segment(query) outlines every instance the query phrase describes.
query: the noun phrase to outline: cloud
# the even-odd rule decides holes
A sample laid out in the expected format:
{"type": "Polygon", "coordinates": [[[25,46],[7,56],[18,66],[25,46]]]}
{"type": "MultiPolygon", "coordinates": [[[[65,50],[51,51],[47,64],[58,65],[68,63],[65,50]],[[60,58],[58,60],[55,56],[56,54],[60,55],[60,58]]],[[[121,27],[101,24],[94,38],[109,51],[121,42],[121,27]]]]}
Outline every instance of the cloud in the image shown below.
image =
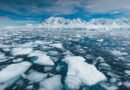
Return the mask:
{"type": "Polygon", "coordinates": [[[118,11],[122,11],[122,12],[126,10],[130,10],[130,0],[87,0],[85,8],[83,5],[83,8],[87,11],[94,13],[106,13],[118,11]]]}
{"type": "Polygon", "coordinates": [[[66,15],[73,14],[77,12],[80,12],[81,9],[85,12],[81,14],[97,14],[95,13],[101,14],[108,13],[113,15],[115,14],[124,13],[124,15],[130,16],[130,0],[0,0],[0,10],[1,10],[23,16],[35,16],[55,15],[61,15],[65,14],[66,15]],[[80,10],[76,9],[79,8],[80,8],[80,10]]]}
{"type": "Polygon", "coordinates": [[[0,19],[0,27],[9,26],[14,26],[18,25],[16,26],[24,25],[28,23],[34,24],[38,23],[38,22],[31,20],[16,20],[9,18],[11,17],[5,16],[1,16],[0,19]]]}
{"type": "Polygon", "coordinates": [[[0,3],[0,10],[2,10],[14,13],[20,15],[26,16],[31,15],[37,15],[35,14],[40,15],[51,14],[55,15],[64,14],[71,14],[76,12],[77,10],[76,11],[75,7],[80,5],[79,2],[80,4],[80,0],[79,1],[77,0],[48,0],[50,1],[46,0],[12,0],[14,1],[10,0],[1,0],[0,3]]]}

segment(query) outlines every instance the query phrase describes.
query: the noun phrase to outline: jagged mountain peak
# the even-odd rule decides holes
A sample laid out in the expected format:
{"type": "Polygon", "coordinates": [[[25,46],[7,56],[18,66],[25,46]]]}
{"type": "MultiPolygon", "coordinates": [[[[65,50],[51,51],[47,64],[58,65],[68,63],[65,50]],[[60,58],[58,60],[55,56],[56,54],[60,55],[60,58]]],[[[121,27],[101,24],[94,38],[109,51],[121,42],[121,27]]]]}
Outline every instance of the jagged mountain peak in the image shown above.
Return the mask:
{"type": "Polygon", "coordinates": [[[129,20],[126,18],[121,18],[115,19],[101,18],[95,18],[97,19],[93,19],[89,21],[90,24],[99,25],[114,25],[112,24],[122,25],[129,24],[129,20]]]}
{"type": "Polygon", "coordinates": [[[47,19],[46,19],[41,23],[44,24],[50,24],[52,25],[63,24],[61,25],[65,24],[63,25],[74,24],[81,24],[85,23],[85,21],[79,18],[74,19],[70,20],[72,19],[66,19],[62,17],[51,17],[47,19]]]}

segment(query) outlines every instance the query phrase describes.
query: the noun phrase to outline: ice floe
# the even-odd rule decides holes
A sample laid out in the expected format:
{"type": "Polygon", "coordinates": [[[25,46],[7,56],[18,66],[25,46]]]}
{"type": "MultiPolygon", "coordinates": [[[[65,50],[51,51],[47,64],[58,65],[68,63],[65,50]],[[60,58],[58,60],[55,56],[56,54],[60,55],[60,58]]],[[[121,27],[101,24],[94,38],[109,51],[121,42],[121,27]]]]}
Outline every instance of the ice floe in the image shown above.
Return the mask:
{"type": "Polygon", "coordinates": [[[0,63],[3,62],[7,61],[5,54],[1,53],[0,54],[0,63]]]}
{"type": "Polygon", "coordinates": [[[118,90],[118,89],[117,85],[111,85],[107,83],[102,83],[101,86],[106,90],[118,90]]]}
{"type": "Polygon", "coordinates": [[[58,51],[48,51],[48,55],[51,56],[58,56],[59,55],[58,51]]]}
{"type": "Polygon", "coordinates": [[[106,78],[104,74],[97,70],[95,66],[93,65],[91,65],[85,62],[85,59],[79,56],[69,56],[64,59],[62,60],[68,64],[68,69],[67,76],[65,82],[67,87],[71,89],[79,89],[79,86],[83,84],[86,85],[90,86],[95,84],[101,81],[107,80],[106,79],[106,78]]]}
{"type": "Polygon", "coordinates": [[[128,53],[119,51],[118,50],[114,50],[110,52],[116,56],[121,56],[128,55],[128,53]]]}
{"type": "Polygon", "coordinates": [[[59,49],[63,48],[63,47],[62,43],[53,43],[55,44],[50,44],[50,46],[57,48],[61,48],[59,49]]]}
{"type": "Polygon", "coordinates": [[[30,54],[33,50],[32,48],[13,48],[12,53],[14,55],[26,55],[30,54]]]}
{"type": "Polygon", "coordinates": [[[130,75],[130,70],[125,70],[125,73],[128,75],[130,75]]]}
{"type": "Polygon", "coordinates": [[[9,80],[3,83],[0,83],[0,90],[4,90],[14,84],[20,77],[21,76],[17,76],[13,78],[12,78],[9,80]]]}
{"type": "Polygon", "coordinates": [[[34,70],[30,71],[31,72],[27,75],[27,79],[33,82],[39,82],[46,78],[47,78],[47,74],[41,73],[42,72],[32,71],[34,70]]]}
{"type": "Polygon", "coordinates": [[[127,81],[122,83],[128,88],[130,88],[130,81],[127,81]]]}
{"type": "Polygon", "coordinates": [[[33,52],[28,56],[31,57],[32,62],[36,63],[34,64],[45,65],[54,65],[54,63],[51,59],[51,58],[41,51],[35,51],[33,52]]]}
{"type": "Polygon", "coordinates": [[[105,41],[103,40],[105,39],[99,39],[96,41],[101,42],[105,41]]]}
{"type": "Polygon", "coordinates": [[[23,58],[17,58],[19,59],[14,59],[13,61],[14,63],[18,62],[22,62],[23,60],[23,58]]]}
{"type": "Polygon", "coordinates": [[[15,76],[19,76],[28,70],[31,65],[31,63],[29,62],[25,62],[27,61],[15,64],[8,65],[7,67],[2,69],[0,72],[0,83],[3,83],[11,79],[17,77],[15,76]]]}
{"type": "Polygon", "coordinates": [[[40,82],[40,89],[38,90],[62,90],[63,87],[61,81],[61,75],[56,75],[52,77],[51,77],[40,82]]]}

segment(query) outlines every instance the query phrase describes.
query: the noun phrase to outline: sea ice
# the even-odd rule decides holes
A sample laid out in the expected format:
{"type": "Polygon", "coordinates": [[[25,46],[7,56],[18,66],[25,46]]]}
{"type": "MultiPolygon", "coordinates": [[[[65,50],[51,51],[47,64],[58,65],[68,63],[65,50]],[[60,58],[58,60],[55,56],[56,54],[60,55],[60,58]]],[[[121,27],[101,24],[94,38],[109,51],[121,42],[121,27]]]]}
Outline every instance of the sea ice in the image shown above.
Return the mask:
{"type": "Polygon", "coordinates": [[[130,70],[125,70],[125,73],[128,75],[130,75],[130,70]]]}
{"type": "Polygon", "coordinates": [[[46,54],[41,51],[35,51],[33,52],[28,56],[32,58],[32,60],[35,64],[44,65],[52,65],[50,66],[54,65],[54,63],[50,58],[50,57],[46,55],[46,54]],[[37,58],[36,59],[36,57],[37,57],[37,58]]]}
{"type": "Polygon", "coordinates": [[[40,82],[40,89],[38,90],[62,90],[63,87],[61,81],[61,75],[56,75],[52,77],[51,77],[40,82]]]}
{"type": "Polygon", "coordinates": [[[123,56],[126,55],[124,56],[128,55],[128,53],[119,51],[118,50],[114,50],[110,52],[116,56],[123,56]]]}
{"type": "Polygon", "coordinates": [[[12,53],[14,55],[25,55],[29,54],[34,50],[31,48],[13,48],[12,53]]]}
{"type": "Polygon", "coordinates": [[[79,86],[82,84],[90,86],[95,84],[101,81],[107,80],[106,79],[106,78],[104,74],[97,70],[95,66],[93,65],[91,65],[85,62],[85,59],[79,56],[69,56],[64,59],[62,60],[68,64],[68,69],[67,76],[65,82],[67,87],[73,89],[79,89],[79,86]]]}
{"type": "Polygon", "coordinates": [[[47,74],[41,73],[36,71],[32,71],[27,75],[27,79],[28,79],[33,82],[39,82],[46,78],[47,78],[47,74]]]}
{"type": "Polygon", "coordinates": [[[8,65],[8,66],[0,71],[0,83],[3,83],[17,76],[19,76],[28,70],[28,69],[31,65],[31,63],[29,62],[25,62],[27,61],[15,64],[8,65]]]}
{"type": "Polygon", "coordinates": [[[57,48],[61,48],[59,49],[63,48],[62,43],[53,43],[55,44],[50,44],[50,46],[57,48]]]}
{"type": "Polygon", "coordinates": [[[15,83],[20,77],[21,76],[17,76],[3,83],[0,83],[0,90],[4,90],[8,87],[9,87],[15,83]]]}
{"type": "Polygon", "coordinates": [[[6,56],[2,53],[0,53],[0,62],[4,62],[7,61],[6,56]]]}

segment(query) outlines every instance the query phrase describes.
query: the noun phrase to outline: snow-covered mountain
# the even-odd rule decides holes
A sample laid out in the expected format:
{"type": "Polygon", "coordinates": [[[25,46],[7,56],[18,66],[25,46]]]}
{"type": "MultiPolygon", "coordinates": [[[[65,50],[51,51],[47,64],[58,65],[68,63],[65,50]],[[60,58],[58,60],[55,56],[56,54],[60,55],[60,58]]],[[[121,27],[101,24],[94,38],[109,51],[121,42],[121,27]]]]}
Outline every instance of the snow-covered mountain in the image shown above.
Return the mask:
{"type": "Polygon", "coordinates": [[[79,18],[75,19],[66,19],[62,17],[51,17],[47,19],[46,19],[42,22],[43,28],[80,28],[81,30],[81,28],[85,29],[83,28],[88,29],[97,29],[104,28],[102,29],[117,28],[126,28],[128,27],[130,23],[129,22],[126,18],[113,19],[109,19],[103,18],[93,19],[89,21],[86,21],[79,18]]]}
{"type": "Polygon", "coordinates": [[[42,22],[43,25],[67,25],[80,24],[86,24],[86,21],[83,20],[79,18],[70,20],[71,19],[66,19],[62,17],[51,17],[47,19],[42,22]]]}
{"type": "Polygon", "coordinates": [[[114,25],[112,24],[121,25],[125,25],[129,24],[129,23],[128,19],[124,18],[114,19],[107,19],[103,18],[99,18],[97,19],[93,19],[89,21],[89,24],[100,25],[114,25]]]}
{"type": "Polygon", "coordinates": [[[10,28],[12,29],[17,28],[15,29],[20,28],[38,28],[53,29],[74,29],[72,30],[78,29],[76,30],[80,29],[87,30],[85,29],[89,30],[98,29],[102,29],[106,30],[107,28],[107,30],[112,29],[126,29],[130,28],[130,23],[128,19],[126,18],[111,19],[101,18],[96,18],[92,19],[89,21],[84,20],[79,18],[73,19],[68,19],[61,17],[50,17],[50,18],[43,20],[42,23],[38,24],[27,24],[24,26],[8,27],[4,27],[6,28],[10,28]]]}

